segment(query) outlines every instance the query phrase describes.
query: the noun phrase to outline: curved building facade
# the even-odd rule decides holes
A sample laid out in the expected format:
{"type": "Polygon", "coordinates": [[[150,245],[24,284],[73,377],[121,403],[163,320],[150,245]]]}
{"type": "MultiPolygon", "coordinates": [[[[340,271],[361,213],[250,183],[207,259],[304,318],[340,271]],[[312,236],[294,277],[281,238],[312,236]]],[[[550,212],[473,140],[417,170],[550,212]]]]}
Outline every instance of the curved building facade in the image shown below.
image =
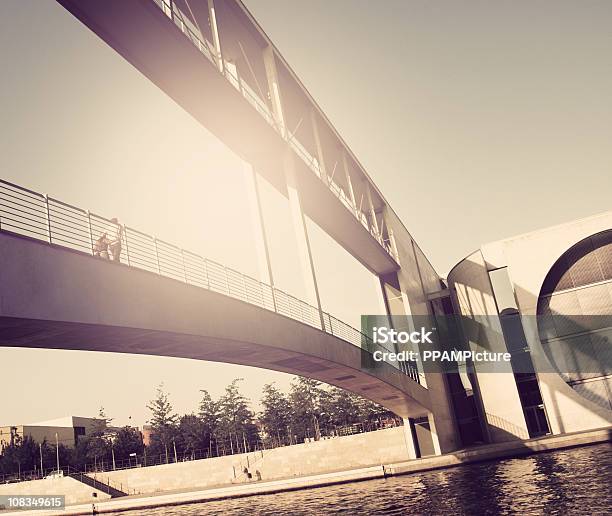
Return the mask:
{"type": "Polygon", "coordinates": [[[504,371],[492,371],[481,364],[468,364],[476,397],[476,403],[485,440],[495,442],[606,427],[612,423],[612,372],[610,368],[612,348],[612,211],[599,215],[484,245],[456,265],[448,275],[449,292],[454,312],[461,315],[462,337],[466,348],[510,352],[513,358],[504,371]]]}

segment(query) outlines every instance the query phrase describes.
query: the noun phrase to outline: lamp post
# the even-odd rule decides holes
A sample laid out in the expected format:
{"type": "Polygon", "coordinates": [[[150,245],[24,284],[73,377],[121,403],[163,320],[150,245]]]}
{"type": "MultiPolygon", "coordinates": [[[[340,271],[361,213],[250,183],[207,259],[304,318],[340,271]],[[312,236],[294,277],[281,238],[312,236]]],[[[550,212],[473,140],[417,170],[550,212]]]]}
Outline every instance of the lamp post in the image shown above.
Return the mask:
{"type": "Polygon", "coordinates": [[[59,475],[60,466],[59,455],[59,443],[58,434],[56,431],[55,435],[56,439],[56,464],[57,468],[56,468],[59,475]]]}
{"type": "Polygon", "coordinates": [[[43,474],[43,464],[42,447],[42,443],[39,443],[39,447],[40,463],[40,475],[42,478],[43,474]]]}

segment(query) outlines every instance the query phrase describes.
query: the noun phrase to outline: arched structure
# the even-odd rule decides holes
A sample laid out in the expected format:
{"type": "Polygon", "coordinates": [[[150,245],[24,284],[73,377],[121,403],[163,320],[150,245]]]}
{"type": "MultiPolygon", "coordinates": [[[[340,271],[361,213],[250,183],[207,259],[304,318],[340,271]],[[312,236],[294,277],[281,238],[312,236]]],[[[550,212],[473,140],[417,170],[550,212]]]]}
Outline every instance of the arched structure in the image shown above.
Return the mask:
{"type": "Polygon", "coordinates": [[[312,326],[241,300],[153,273],[85,255],[80,252],[3,232],[0,236],[0,290],[2,297],[0,320],[0,346],[82,350],[178,357],[254,366],[313,378],[357,393],[379,403],[403,417],[427,416],[431,403],[428,390],[394,367],[384,364],[370,372],[362,369],[362,349],[342,339],[312,326]]]}
{"type": "Polygon", "coordinates": [[[611,411],[612,408],[612,230],[607,230],[585,238],[563,253],[548,272],[539,295],[537,308],[539,337],[548,358],[568,384],[583,397],[611,411]]]}

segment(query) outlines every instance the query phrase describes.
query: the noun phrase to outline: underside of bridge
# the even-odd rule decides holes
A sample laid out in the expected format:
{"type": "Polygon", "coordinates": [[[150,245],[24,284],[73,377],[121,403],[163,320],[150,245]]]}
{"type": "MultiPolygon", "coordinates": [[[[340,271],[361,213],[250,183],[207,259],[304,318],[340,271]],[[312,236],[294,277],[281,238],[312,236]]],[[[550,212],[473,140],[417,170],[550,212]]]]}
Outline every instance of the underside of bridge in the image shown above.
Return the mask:
{"type": "Polygon", "coordinates": [[[1,233],[0,238],[0,292],[2,301],[0,315],[0,346],[98,351],[178,357],[245,365],[275,370],[313,378],[352,391],[380,404],[403,417],[425,416],[428,412],[429,394],[427,390],[393,367],[383,363],[372,372],[361,368],[361,348],[305,324],[233,298],[156,275],[27,238],[1,233]]]}

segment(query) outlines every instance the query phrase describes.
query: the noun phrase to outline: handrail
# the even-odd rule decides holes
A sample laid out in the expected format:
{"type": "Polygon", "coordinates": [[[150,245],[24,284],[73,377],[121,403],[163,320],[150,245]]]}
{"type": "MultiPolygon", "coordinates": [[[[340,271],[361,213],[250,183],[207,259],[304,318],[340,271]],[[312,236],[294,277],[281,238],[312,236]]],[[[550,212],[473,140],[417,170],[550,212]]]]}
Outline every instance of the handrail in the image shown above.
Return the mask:
{"type": "MultiPolygon", "coordinates": [[[[308,325],[341,339],[370,352],[373,348],[372,339],[357,329],[310,304],[292,295],[224,265],[127,226],[119,225],[102,216],[0,179],[0,194],[10,191],[19,194],[26,192],[37,197],[32,197],[42,210],[32,213],[21,210],[22,204],[0,196],[0,230],[21,235],[103,259],[109,259],[108,250],[96,251],[96,241],[105,234],[112,242],[120,232],[121,238],[117,261],[127,266],[147,271],[198,287],[207,289],[260,307],[308,325]],[[60,213],[52,208],[60,204],[65,211],[60,213]]],[[[388,362],[418,382],[418,376],[406,363],[388,362]]]]}
{"type": "Polygon", "coordinates": [[[285,134],[277,122],[268,104],[255,93],[246,81],[231,71],[223,57],[215,49],[214,45],[208,41],[202,33],[197,34],[185,21],[189,19],[177,5],[169,0],[151,0],[174,24],[226,79],[253,107],[280,136],[287,141],[293,150],[304,163],[336,196],[348,210],[370,233],[379,244],[395,261],[399,263],[399,259],[392,247],[384,244],[381,238],[376,235],[366,216],[356,207],[342,199],[334,190],[329,182],[329,178],[325,178],[317,161],[299,141],[292,135],[285,134]],[[365,216],[365,222],[361,217],[365,216]]]}

